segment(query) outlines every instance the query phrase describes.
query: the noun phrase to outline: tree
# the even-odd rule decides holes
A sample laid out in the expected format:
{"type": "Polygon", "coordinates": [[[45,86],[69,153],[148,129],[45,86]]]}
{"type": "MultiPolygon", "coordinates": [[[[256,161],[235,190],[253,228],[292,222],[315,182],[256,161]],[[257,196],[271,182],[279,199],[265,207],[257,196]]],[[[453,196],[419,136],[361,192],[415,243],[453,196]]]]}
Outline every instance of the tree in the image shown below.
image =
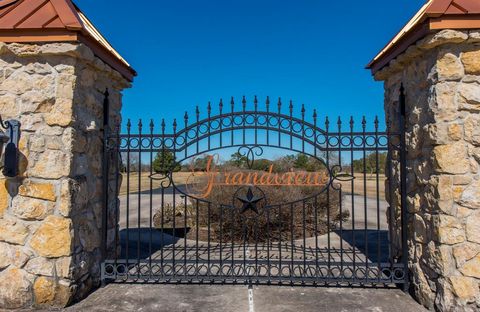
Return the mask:
{"type": "Polygon", "coordinates": [[[133,172],[138,172],[139,168],[140,165],[141,167],[140,158],[138,154],[139,153],[127,153],[125,152],[121,154],[121,158],[120,171],[123,172],[128,172],[126,171],[133,172]]]}
{"type": "Polygon", "coordinates": [[[243,168],[247,167],[247,162],[248,158],[238,152],[235,153],[231,155],[231,159],[227,162],[231,165],[239,168],[243,168]]]}
{"type": "Polygon", "coordinates": [[[312,172],[319,171],[325,169],[325,165],[322,162],[315,158],[304,154],[303,154],[298,153],[295,157],[294,163],[294,167],[298,169],[302,169],[308,172],[312,172]]]}
{"type": "MultiPolygon", "coordinates": [[[[375,153],[369,153],[365,158],[365,168],[364,165],[364,158],[358,159],[353,161],[354,172],[366,173],[375,174],[377,173],[377,162],[375,153]]],[[[385,168],[387,156],[387,153],[378,153],[378,173],[385,173],[385,168]]]]}
{"type": "Polygon", "coordinates": [[[271,161],[267,159],[258,159],[258,160],[253,161],[252,168],[250,169],[260,171],[265,171],[269,170],[270,166],[272,165],[272,161],[271,161]]]}
{"type": "Polygon", "coordinates": [[[295,159],[295,155],[287,155],[282,157],[281,157],[273,161],[274,163],[274,172],[287,172],[294,168],[295,159]]]}
{"type": "Polygon", "coordinates": [[[156,173],[160,173],[165,174],[169,172],[176,172],[181,170],[181,165],[177,162],[174,154],[170,151],[162,150],[163,151],[157,153],[154,160],[152,164],[153,165],[153,169],[156,173]]]}
{"type": "Polygon", "coordinates": [[[190,165],[186,166],[189,171],[192,170],[192,166],[194,170],[195,171],[206,171],[206,170],[208,163],[212,156],[210,155],[202,155],[204,156],[194,158],[190,165]]]}
{"type": "Polygon", "coordinates": [[[297,154],[294,161],[294,167],[298,169],[304,169],[306,170],[308,166],[309,158],[307,155],[303,154],[297,154]]]}

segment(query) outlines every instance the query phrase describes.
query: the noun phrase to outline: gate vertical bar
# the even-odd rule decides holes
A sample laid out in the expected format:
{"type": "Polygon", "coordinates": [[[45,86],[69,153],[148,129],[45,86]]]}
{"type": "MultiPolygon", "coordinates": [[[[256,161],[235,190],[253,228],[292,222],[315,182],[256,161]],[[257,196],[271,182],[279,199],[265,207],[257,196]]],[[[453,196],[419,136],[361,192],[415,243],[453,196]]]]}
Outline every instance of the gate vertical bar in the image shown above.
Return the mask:
{"type": "MultiPolygon", "coordinates": [[[[102,258],[104,262],[107,258],[107,237],[108,233],[107,229],[108,223],[108,209],[109,199],[108,195],[109,175],[109,150],[108,146],[109,134],[109,93],[107,88],[104,93],[103,122],[103,136],[104,134],[103,143],[103,174],[102,172],[103,180],[103,193],[102,226],[102,232],[101,230],[102,237],[101,242],[102,258]]],[[[102,284],[104,283],[105,279],[102,278],[102,284]]]]}
{"type": "MultiPolygon", "coordinates": [[[[378,131],[379,121],[377,116],[375,116],[374,126],[375,128],[375,162],[376,182],[375,186],[376,190],[376,204],[377,226],[377,262],[378,272],[382,272],[381,271],[381,233],[380,228],[381,230],[380,219],[380,201],[379,170],[379,138],[378,131]]],[[[380,279],[380,273],[376,276],[380,279]]]]}
{"type": "Polygon", "coordinates": [[[150,156],[149,163],[149,201],[149,215],[150,213],[149,220],[149,267],[148,265],[150,280],[152,277],[152,252],[153,230],[153,179],[151,178],[153,174],[153,139],[154,123],[152,118],[149,125],[150,130],[150,134],[149,143],[150,147],[149,156],[150,156]]]}
{"type": "MultiPolygon", "coordinates": [[[[340,232],[340,269],[342,273],[343,271],[344,259],[343,232],[342,200],[343,198],[342,191],[342,187],[339,187],[338,191],[339,199],[339,214],[340,218],[339,222],[340,232]]],[[[339,169],[343,172],[342,161],[342,124],[341,117],[339,116],[337,121],[338,131],[338,157],[339,169]]]]}
{"type": "Polygon", "coordinates": [[[401,222],[402,226],[401,230],[402,240],[402,260],[404,267],[404,283],[403,288],[404,292],[407,292],[409,288],[408,279],[408,267],[407,224],[407,209],[406,205],[407,199],[407,191],[406,168],[406,142],[405,131],[406,103],[405,90],[402,83],[400,90],[399,102],[400,104],[400,119],[399,117],[400,125],[400,165],[401,199],[401,222]]]}
{"type": "MultiPolygon", "coordinates": [[[[115,126],[115,145],[113,151],[115,158],[114,157],[115,169],[115,206],[115,224],[114,257],[114,267],[117,268],[118,264],[118,257],[120,256],[118,252],[118,248],[120,244],[120,236],[119,238],[120,232],[119,222],[120,216],[120,201],[118,197],[119,193],[119,187],[120,185],[119,180],[121,175],[120,170],[120,164],[123,162],[121,157],[120,150],[121,143],[120,132],[120,122],[117,122],[115,126]]],[[[116,272],[115,276],[118,274],[116,272]]]]}
{"type": "Polygon", "coordinates": [[[141,239],[140,235],[141,225],[141,210],[142,182],[141,184],[142,176],[142,139],[143,141],[142,134],[142,128],[143,126],[142,121],[140,118],[138,125],[139,136],[138,151],[138,191],[137,202],[138,206],[137,217],[138,218],[137,223],[137,275],[140,279],[141,271],[141,239]]]}
{"type": "MultiPolygon", "coordinates": [[[[169,187],[172,186],[172,207],[173,211],[172,216],[172,228],[173,226],[172,233],[173,238],[172,249],[172,267],[173,277],[177,277],[176,262],[176,240],[177,236],[176,229],[176,189],[173,183],[174,179],[173,178],[173,172],[171,172],[170,183],[169,187]]],[[[177,140],[177,122],[174,118],[173,125],[173,140],[172,147],[173,159],[176,159],[177,148],[176,144],[177,140]]],[[[173,171],[173,168],[168,169],[173,171]]]]}
{"type": "MultiPolygon", "coordinates": [[[[356,249],[355,224],[355,187],[354,178],[351,181],[351,209],[352,213],[351,215],[352,245],[353,268],[353,272],[357,271],[356,270],[356,249]]],[[[354,158],[354,120],[352,115],[350,121],[350,143],[349,145],[350,149],[351,171],[352,176],[355,177],[354,158]]]]}
{"type": "Polygon", "coordinates": [[[363,191],[364,225],[364,230],[365,262],[364,264],[366,268],[365,272],[365,282],[368,282],[369,262],[369,253],[368,230],[368,214],[367,191],[367,162],[366,164],[367,155],[366,151],[367,145],[366,125],[367,123],[366,118],[367,117],[363,116],[362,121],[362,136],[363,140],[362,144],[363,170],[363,191]]]}
{"type": "MultiPolygon", "coordinates": [[[[315,269],[316,275],[318,275],[319,267],[319,256],[318,225],[318,206],[317,204],[318,196],[315,196],[314,201],[314,220],[315,226],[314,224],[315,242],[315,269]]],[[[319,148],[318,144],[317,125],[317,113],[316,109],[313,110],[314,132],[314,157],[317,158],[317,151],[319,148]]],[[[315,284],[316,286],[316,282],[315,280],[315,284]]]]}

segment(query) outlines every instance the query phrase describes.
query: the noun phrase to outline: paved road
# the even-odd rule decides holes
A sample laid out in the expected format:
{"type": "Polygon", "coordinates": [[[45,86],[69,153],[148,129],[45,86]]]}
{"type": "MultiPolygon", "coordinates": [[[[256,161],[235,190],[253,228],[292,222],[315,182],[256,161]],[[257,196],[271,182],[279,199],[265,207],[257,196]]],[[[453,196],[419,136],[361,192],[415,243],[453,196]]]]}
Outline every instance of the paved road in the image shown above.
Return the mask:
{"type": "MultiPolygon", "coordinates": [[[[65,310],[70,312],[97,311],[112,311],[121,312],[125,311],[188,312],[236,312],[249,311],[248,290],[246,286],[168,285],[149,284],[145,285],[111,284],[98,290],[81,302],[65,310]]],[[[410,297],[397,289],[363,289],[341,288],[297,288],[274,286],[253,287],[253,311],[258,312],[350,312],[358,311],[387,312],[417,312],[426,311],[410,297]]]]}

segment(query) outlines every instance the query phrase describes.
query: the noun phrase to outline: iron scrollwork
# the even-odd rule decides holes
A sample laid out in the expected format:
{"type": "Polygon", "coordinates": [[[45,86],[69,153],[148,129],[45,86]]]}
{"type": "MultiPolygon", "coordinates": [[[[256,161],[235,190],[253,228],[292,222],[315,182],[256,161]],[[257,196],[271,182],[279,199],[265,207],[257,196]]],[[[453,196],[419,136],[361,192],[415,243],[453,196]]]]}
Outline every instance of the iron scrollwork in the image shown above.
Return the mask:
{"type": "Polygon", "coordinates": [[[262,147],[258,145],[253,145],[255,146],[240,146],[238,149],[238,154],[244,157],[246,157],[246,162],[249,169],[252,169],[254,161],[255,161],[255,156],[259,157],[259,156],[263,155],[263,149],[262,147]]]}

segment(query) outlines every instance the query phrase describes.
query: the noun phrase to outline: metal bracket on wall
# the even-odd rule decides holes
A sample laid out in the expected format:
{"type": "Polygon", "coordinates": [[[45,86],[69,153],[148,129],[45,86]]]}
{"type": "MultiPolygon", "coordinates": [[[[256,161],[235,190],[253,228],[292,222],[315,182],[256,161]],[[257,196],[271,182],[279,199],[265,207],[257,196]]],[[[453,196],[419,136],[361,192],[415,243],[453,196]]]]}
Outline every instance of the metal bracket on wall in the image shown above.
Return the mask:
{"type": "Polygon", "coordinates": [[[5,148],[4,155],[4,161],[3,174],[7,177],[16,177],[18,174],[18,162],[19,156],[18,149],[18,145],[20,137],[20,122],[16,120],[9,120],[5,122],[6,126],[9,133],[9,139],[5,148]]]}

